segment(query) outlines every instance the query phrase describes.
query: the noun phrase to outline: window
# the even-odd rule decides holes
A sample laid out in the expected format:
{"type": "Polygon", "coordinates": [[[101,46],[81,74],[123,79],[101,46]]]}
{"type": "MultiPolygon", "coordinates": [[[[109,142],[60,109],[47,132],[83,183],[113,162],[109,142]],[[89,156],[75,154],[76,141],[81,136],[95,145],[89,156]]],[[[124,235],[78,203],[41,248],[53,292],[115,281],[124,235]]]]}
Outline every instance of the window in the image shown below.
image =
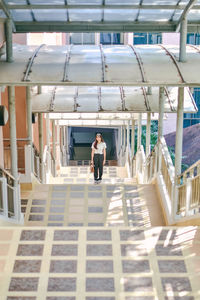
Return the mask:
{"type": "Polygon", "coordinates": [[[196,105],[198,109],[198,112],[196,113],[185,113],[184,116],[184,128],[195,124],[200,123],[200,88],[194,88],[193,95],[193,96],[195,100],[196,105]]]}
{"type": "Polygon", "coordinates": [[[187,35],[187,44],[189,44],[200,45],[200,34],[198,33],[190,33],[188,34],[187,35]]]}
{"type": "Polygon", "coordinates": [[[87,44],[95,44],[95,33],[71,33],[70,36],[70,44],[82,45],[87,44]]]}
{"type": "Polygon", "coordinates": [[[137,45],[138,44],[158,44],[162,43],[162,34],[158,33],[134,33],[133,42],[133,44],[137,45]]]}
{"type": "Polygon", "coordinates": [[[104,45],[111,45],[122,44],[123,40],[122,42],[121,34],[119,33],[100,33],[100,43],[104,45]]]}

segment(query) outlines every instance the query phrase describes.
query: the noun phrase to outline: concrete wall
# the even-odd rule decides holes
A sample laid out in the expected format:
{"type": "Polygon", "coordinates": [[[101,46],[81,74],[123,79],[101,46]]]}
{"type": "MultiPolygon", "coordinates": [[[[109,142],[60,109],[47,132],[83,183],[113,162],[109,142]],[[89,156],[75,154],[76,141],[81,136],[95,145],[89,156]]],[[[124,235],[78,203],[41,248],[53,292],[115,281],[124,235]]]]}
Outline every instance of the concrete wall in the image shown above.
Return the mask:
{"type": "Polygon", "coordinates": [[[162,36],[162,44],[167,45],[179,45],[180,35],[179,33],[163,33],[162,36]]]}

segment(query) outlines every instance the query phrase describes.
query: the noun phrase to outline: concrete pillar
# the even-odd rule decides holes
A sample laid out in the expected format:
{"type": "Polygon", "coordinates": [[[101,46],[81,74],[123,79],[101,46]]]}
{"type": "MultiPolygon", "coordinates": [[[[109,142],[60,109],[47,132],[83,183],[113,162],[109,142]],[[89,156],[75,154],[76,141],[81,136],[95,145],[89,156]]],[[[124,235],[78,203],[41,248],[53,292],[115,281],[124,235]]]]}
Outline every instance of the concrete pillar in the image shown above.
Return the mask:
{"type": "Polygon", "coordinates": [[[139,150],[141,146],[141,142],[142,128],[142,113],[139,113],[138,116],[138,124],[137,139],[137,150],[139,150]]]}
{"type": "Polygon", "coordinates": [[[179,175],[181,174],[182,154],[183,134],[183,115],[184,97],[184,89],[183,87],[179,87],[178,92],[178,103],[177,118],[176,135],[175,154],[175,178],[179,175]]]}
{"type": "MultiPolygon", "coordinates": [[[[13,177],[17,180],[18,178],[18,160],[17,149],[16,130],[16,120],[15,101],[15,87],[13,86],[8,86],[8,95],[9,113],[9,120],[10,138],[10,144],[11,150],[10,148],[11,154],[11,173],[13,177]]],[[[17,185],[16,181],[15,183],[15,187],[17,185]]]]}
{"type": "Polygon", "coordinates": [[[13,62],[13,49],[12,32],[12,21],[9,17],[6,21],[5,25],[6,37],[6,61],[10,63],[13,62]]]}
{"type": "Polygon", "coordinates": [[[38,94],[42,94],[42,86],[38,86],[37,88],[38,90],[38,94]]]}
{"type": "Polygon", "coordinates": [[[132,122],[132,126],[131,141],[131,151],[132,157],[134,157],[135,151],[135,121],[133,118],[132,122]]]}
{"type": "Polygon", "coordinates": [[[164,110],[164,87],[160,87],[159,90],[159,114],[158,129],[158,141],[160,137],[163,136],[163,126],[164,110]]]}
{"type": "Polygon", "coordinates": [[[130,144],[130,122],[128,119],[127,124],[127,146],[129,152],[130,144]]]}
{"type": "Polygon", "coordinates": [[[39,138],[39,150],[40,166],[40,173],[42,184],[44,181],[44,176],[43,159],[44,146],[43,143],[43,115],[44,114],[40,113],[38,115],[38,122],[39,138]]]}
{"type": "Polygon", "coordinates": [[[147,113],[147,117],[146,132],[146,157],[148,157],[149,156],[151,151],[150,144],[151,128],[151,112],[149,112],[147,113]]]}
{"type": "Polygon", "coordinates": [[[53,120],[52,123],[52,152],[54,160],[56,160],[56,131],[55,124],[55,120],[53,120]]]}
{"type": "Polygon", "coordinates": [[[31,89],[28,85],[26,88],[26,105],[27,121],[27,130],[28,144],[31,145],[32,145],[32,114],[31,97],[31,89]]]}
{"type": "Polygon", "coordinates": [[[185,16],[182,21],[181,23],[180,32],[180,44],[179,61],[182,62],[186,62],[186,51],[187,35],[187,16],[185,16]]]}

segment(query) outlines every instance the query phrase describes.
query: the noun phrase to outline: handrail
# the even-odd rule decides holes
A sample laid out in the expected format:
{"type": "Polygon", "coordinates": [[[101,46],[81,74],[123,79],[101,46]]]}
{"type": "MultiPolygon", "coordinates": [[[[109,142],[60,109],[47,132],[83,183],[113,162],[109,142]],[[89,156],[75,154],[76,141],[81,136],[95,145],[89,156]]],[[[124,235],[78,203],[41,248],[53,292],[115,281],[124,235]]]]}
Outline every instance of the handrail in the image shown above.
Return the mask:
{"type": "Polygon", "coordinates": [[[16,180],[12,175],[1,166],[0,167],[0,177],[4,177],[2,176],[4,173],[5,177],[8,177],[14,181],[16,180]]]}
{"type": "MultiPolygon", "coordinates": [[[[185,183],[184,182],[184,179],[188,177],[186,176],[191,173],[191,171],[193,172],[192,177],[195,177],[199,175],[200,173],[200,160],[199,160],[196,162],[187,169],[182,173],[178,176],[178,182],[181,184],[185,183]],[[195,175],[194,172],[197,167],[197,172],[195,175]],[[182,178],[183,180],[181,180],[182,178]]],[[[190,175],[189,177],[191,177],[190,175]]]]}

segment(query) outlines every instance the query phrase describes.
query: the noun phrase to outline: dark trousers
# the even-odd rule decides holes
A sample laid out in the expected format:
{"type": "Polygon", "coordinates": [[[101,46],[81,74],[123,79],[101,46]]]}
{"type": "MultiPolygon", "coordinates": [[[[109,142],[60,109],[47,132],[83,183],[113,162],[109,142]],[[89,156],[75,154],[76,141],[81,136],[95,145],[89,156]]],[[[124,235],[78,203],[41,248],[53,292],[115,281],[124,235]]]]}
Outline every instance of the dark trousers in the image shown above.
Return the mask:
{"type": "Polygon", "coordinates": [[[94,178],[95,180],[100,179],[102,179],[103,169],[103,165],[104,155],[102,154],[94,154],[94,178]]]}

